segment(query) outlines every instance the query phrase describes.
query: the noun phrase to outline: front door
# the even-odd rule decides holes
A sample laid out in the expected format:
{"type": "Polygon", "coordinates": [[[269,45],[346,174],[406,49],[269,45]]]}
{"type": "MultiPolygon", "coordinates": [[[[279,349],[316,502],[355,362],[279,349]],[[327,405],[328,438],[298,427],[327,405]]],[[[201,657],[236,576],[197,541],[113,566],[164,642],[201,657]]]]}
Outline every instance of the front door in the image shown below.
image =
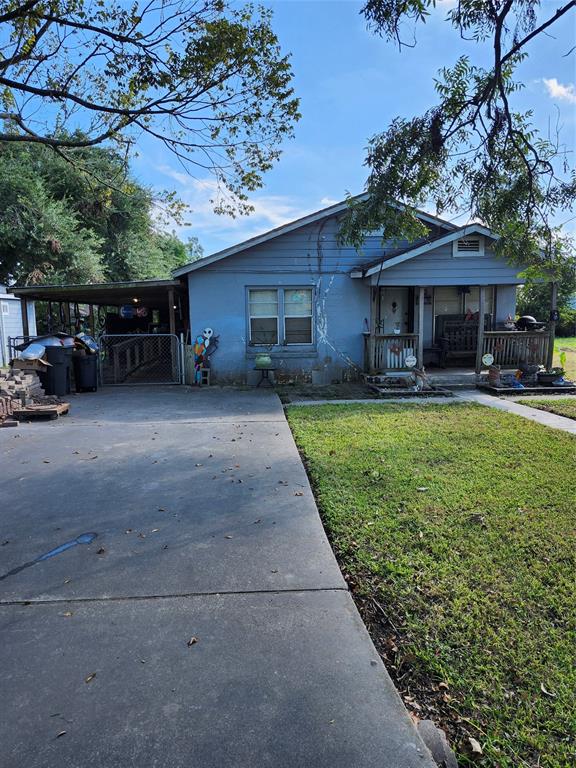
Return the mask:
{"type": "Polygon", "coordinates": [[[379,295],[379,307],[377,332],[386,335],[397,333],[405,333],[409,332],[409,316],[410,310],[409,291],[409,287],[381,287],[379,295]]]}

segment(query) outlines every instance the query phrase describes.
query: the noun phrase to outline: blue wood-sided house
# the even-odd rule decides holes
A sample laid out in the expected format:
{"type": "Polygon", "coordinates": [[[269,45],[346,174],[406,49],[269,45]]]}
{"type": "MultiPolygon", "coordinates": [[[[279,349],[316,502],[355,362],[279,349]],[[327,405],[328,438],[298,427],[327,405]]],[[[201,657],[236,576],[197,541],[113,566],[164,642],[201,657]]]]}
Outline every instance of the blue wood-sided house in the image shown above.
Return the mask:
{"type": "Polygon", "coordinates": [[[495,235],[481,225],[458,226],[423,212],[418,215],[430,230],[427,239],[409,243],[383,242],[381,232],[367,238],[361,251],[338,243],[340,221],[347,211],[347,202],[342,202],[175,270],[174,276],[188,281],[190,327],[195,334],[208,325],[220,338],[220,348],[212,360],[214,379],[222,383],[249,381],[257,353],[270,352],[278,376],[314,378],[325,382],[354,378],[361,372],[379,373],[406,369],[406,359],[415,355],[419,366],[439,362],[440,334],[445,334],[445,321],[457,319],[464,329],[475,327],[463,352],[473,367],[486,351],[506,367],[528,357],[542,363],[546,362],[548,335],[505,331],[505,322],[515,314],[517,286],[523,283],[519,270],[494,254],[495,235]]]}

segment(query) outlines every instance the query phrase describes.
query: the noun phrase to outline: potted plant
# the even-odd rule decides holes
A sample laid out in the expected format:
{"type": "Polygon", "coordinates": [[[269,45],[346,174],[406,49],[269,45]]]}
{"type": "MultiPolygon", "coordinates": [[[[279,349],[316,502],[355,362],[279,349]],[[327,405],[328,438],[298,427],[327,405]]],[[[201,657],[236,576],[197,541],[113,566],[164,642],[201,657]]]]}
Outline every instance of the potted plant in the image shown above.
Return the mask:
{"type": "Polygon", "coordinates": [[[265,351],[261,351],[255,354],[255,369],[271,369],[273,366],[273,362],[270,354],[272,350],[274,345],[270,345],[264,346],[265,351]]]}
{"type": "Polygon", "coordinates": [[[538,373],[538,383],[546,385],[551,385],[557,380],[563,377],[565,372],[563,367],[553,367],[549,369],[538,373]]]}

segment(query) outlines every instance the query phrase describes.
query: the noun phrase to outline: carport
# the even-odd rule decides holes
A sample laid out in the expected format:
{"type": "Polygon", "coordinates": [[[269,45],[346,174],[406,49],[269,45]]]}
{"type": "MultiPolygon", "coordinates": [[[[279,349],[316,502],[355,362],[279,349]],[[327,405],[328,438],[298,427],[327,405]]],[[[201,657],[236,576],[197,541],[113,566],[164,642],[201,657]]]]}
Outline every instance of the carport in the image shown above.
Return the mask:
{"type": "MultiPolygon", "coordinates": [[[[62,332],[73,335],[82,331],[98,339],[100,344],[100,382],[106,385],[165,383],[181,383],[183,368],[183,345],[188,335],[188,300],[186,287],[181,281],[169,279],[161,280],[147,280],[94,284],[14,286],[9,291],[21,299],[23,319],[27,318],[28,302],[36,303],[38,327],[40,333],[62,332]]],[[[23,321],[24,337],[30,339],[28,323],[23,321]]]]}

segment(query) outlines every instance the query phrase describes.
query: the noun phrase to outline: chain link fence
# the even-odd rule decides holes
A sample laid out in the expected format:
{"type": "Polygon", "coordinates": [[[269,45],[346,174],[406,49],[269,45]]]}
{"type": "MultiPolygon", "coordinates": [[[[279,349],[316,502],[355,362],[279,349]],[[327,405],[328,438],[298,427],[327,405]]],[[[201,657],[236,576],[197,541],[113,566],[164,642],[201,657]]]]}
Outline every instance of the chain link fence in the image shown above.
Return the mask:
{"type": "Polygon", "coordinates": [[[181,358],[180,343],[176,335],[168,334],[133,334],[119,335],[105,334],[99,337],[100,355],[100,385],[161,384],[181,384],[181,358]]]}

